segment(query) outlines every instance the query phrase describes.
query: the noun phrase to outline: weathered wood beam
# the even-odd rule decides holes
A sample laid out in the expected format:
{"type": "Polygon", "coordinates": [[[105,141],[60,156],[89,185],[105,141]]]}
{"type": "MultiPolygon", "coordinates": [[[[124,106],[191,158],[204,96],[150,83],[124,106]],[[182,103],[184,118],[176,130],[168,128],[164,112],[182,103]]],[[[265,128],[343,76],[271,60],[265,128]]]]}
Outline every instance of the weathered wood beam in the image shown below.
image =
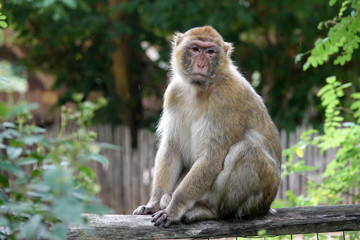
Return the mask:
{"type": "Polygon", "coordinates": [[[188,225],[182,224],[172,225],[167,228],[153,226],[150,216],[116,215],[106,215],[102,216],[88,215],[89,222],[95,231],[85,230],[78,227],[72,227],[68,235],[68,239],[147,239],[168,239],[191,238],[210,238],[233,237],[243,237],[256,236],[259,230],[265,229],[268,235],[279,235],[326,232],[347,231],[360,230],[360,205],[341,205],[337,206],[319,206],[276,209],[276,213],[260,218],[251,220],[225,221],[204,221],[188,225]]]}

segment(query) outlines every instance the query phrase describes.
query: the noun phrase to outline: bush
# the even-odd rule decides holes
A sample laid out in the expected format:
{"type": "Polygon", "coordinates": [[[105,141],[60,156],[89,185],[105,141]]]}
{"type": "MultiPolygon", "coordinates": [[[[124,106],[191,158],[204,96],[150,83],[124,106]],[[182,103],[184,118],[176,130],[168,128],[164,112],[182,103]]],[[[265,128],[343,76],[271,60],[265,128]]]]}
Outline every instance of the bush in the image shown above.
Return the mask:
{"type": "Polygon", "coordinates": [[[94,196],[100,189],[99,185],[95,184],[96,176],[88,165],[89,161],[97,161],[107,166],[108,160],[100,154],[100,150],[104,148],[115,149],[111,144],[95,143],[96,132],[86,130],[95,111],[106,104],[105,99],[100,99],[97,103],[81,102],[82,96],[78,94],[74,98],[78,110],[73,113],[65,107],[61,107],[61,129],[59,135],[51,138],[45,136],[46,130],[32,124],[27,123],[31,117],[30,110],[37,106],[33,104],[8,104],[0,103],[0,155],[0,227],[0,239],[16,239],[21,238],[38,239],[42,238],[49,239],[65,239],[70,225],[75,224],[86,226],[86,219],[81,213],[95,213],[99,214],[111,212],[108,208],[102,206],[99,199],[94,196]],[[69,121],[77,122],[78,130],[68,135],[63,135],[69,121]]]}
{"type": "MultiPolygon", "coordinates": [[[[303,152],[307,146],[312,145],[319,147],[323,152],[331,148],[337,149],[336,157],[327,166],[320,183],[309,181],[307,188],[307,196],[296,197],[290,190],[287,194],[288,198],[287,205],[294,206],[325,204],[335,204],[342,203],[342,196],[348,193],[350,189],[360,186],[360,93],[353,90],[357,88],[351,83],[342,83],[337,80],[335,76],[327,77],[325,86],[320,89],[317,95],[321,98],[321,102],[325,109],[325,122],[322,131],[312,130],[303,132],[301,138],[300,142],[288,149],[284,150],[283,154],[287,160],[283,165],[283,175],[315,169],[312,166],[304,166],[303,156],[303,152]],[[293,163],[293,157],[296,154],[301,160],[297,163],[293,163]],[[343,90],[347,89],[353,92],[346,95],[343,90]],[[343,101],[345,96],[347,101],[343,101]]],[[[304,70],[321,65],[328,61],[331,57],[335,57],[333,64],[338,65],[342,65],[351,60],[353,52],[359,48],[360,36],[359,38],[360,20],[360,0],[351,1],[343,0],[338,15],[332,19],[319,24],[319,28],[330,27],[326,37],[315,42],[315,47],[310,51],[306,53],[310,54],[303,66],[304,70]]],[[[357,202],[360,198],[360,194],[353,194],[353,203],[357,202]]],[[[295,60],[300,61],[304,54],[299,54],[295,60]]],[[[329,4],[332,6],[336,3],[336,0],[330,0],[329,4]]],[[[357,83],[360,79],[354,79],[353,83],[357,83]]]]}

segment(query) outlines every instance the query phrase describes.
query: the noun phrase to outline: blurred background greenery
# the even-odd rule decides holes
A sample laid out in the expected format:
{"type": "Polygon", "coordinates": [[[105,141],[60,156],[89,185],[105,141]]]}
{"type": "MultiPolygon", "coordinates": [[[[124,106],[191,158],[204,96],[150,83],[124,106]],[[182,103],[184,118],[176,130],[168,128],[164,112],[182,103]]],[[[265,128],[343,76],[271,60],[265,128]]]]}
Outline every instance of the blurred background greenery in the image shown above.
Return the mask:
{"type": "MultiPolygon", "coordinates": [[[[320,102],[315,95],[329,74],[336,75],[340,82],[353,82],[352,91],[360,89],[359,76],[359,55],[354,55],[351,62],[342,67],[327,65],[304,72],[302,68],[302,62],[295,64],[294,60],[297,54],[312,48],[316,39],[326,35],[327,29],[319,31],[317,27],[318,23],[337,15],[340,3],[330,8],[328,1],[315,1],[311,0],[297,1],[234,0],[220,1],[206,0],[202,1],[152,0],[39,0],[35,1],[21,0],[13,0],[5,2],[3,12],[8,18],[9,27],[5,32],[0,51],[0,58],[13,64],[25,66],[28,70],[29,92],[36,88],[36,79],[44,79],[40,94],[45,95],[41,99],[51,106],[59,106],[71,100],[72,93],[83,92],[85,99],[103,96],[109,101],[107,107],[98,111],[95,119],[100,122],[130,125],[134,133],[140,128],[145,127],[154,128],[161,109],[161,97],[167,82],[168,63],[170,51],[169,41],[174,31],[185,31],[195,26],[212,25],[222,34],[225,40],[234,43],[235,49],[233,60],[242,72],[262,96],[276,125],[281,129],[292,130],[298,125],[311,123],[316,126],[322,119],[322,114],[319,114],[320,102]]],[[[40,125],[52,124],[54,119],[46,117],[40,125]]]]}

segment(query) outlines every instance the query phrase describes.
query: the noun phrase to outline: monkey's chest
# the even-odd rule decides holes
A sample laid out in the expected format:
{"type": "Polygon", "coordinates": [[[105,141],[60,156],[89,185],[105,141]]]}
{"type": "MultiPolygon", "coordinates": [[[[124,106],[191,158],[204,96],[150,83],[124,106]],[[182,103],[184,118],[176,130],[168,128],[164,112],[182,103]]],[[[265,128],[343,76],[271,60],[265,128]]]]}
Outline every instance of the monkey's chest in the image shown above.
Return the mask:
{"type": "Polygon", "coordinates": [[[177,123],[180,131],[177,131],[177,135],[175,138],[177,144],[178,144],[185,167],[190,168],[194,163],[197,159],[203,155],[205,148],[204,143],[205,145],[206,131],[207,131],[206,126],[206,120],[204,116],[201,116],[197,118],[190,118],[181,120],[179,118],[177,123]]]}

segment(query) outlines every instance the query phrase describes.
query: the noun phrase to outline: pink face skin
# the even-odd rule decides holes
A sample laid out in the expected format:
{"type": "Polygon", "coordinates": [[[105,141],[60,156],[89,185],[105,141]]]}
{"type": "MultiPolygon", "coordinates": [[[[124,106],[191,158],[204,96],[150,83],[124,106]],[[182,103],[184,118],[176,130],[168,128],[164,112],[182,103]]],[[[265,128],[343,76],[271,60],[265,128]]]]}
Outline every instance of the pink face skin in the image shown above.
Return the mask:
{"type": "Polygon", "coordinates": [[[194,81],[204,81],[208,78],[211,78],[214,66],[217,62],[218,50],[218,46],[214,42],[195,40],[190,42],[187,48],[187,57],[190,61],[190,65],[188,67],[187,71],[190,78],[194,81]]]}

